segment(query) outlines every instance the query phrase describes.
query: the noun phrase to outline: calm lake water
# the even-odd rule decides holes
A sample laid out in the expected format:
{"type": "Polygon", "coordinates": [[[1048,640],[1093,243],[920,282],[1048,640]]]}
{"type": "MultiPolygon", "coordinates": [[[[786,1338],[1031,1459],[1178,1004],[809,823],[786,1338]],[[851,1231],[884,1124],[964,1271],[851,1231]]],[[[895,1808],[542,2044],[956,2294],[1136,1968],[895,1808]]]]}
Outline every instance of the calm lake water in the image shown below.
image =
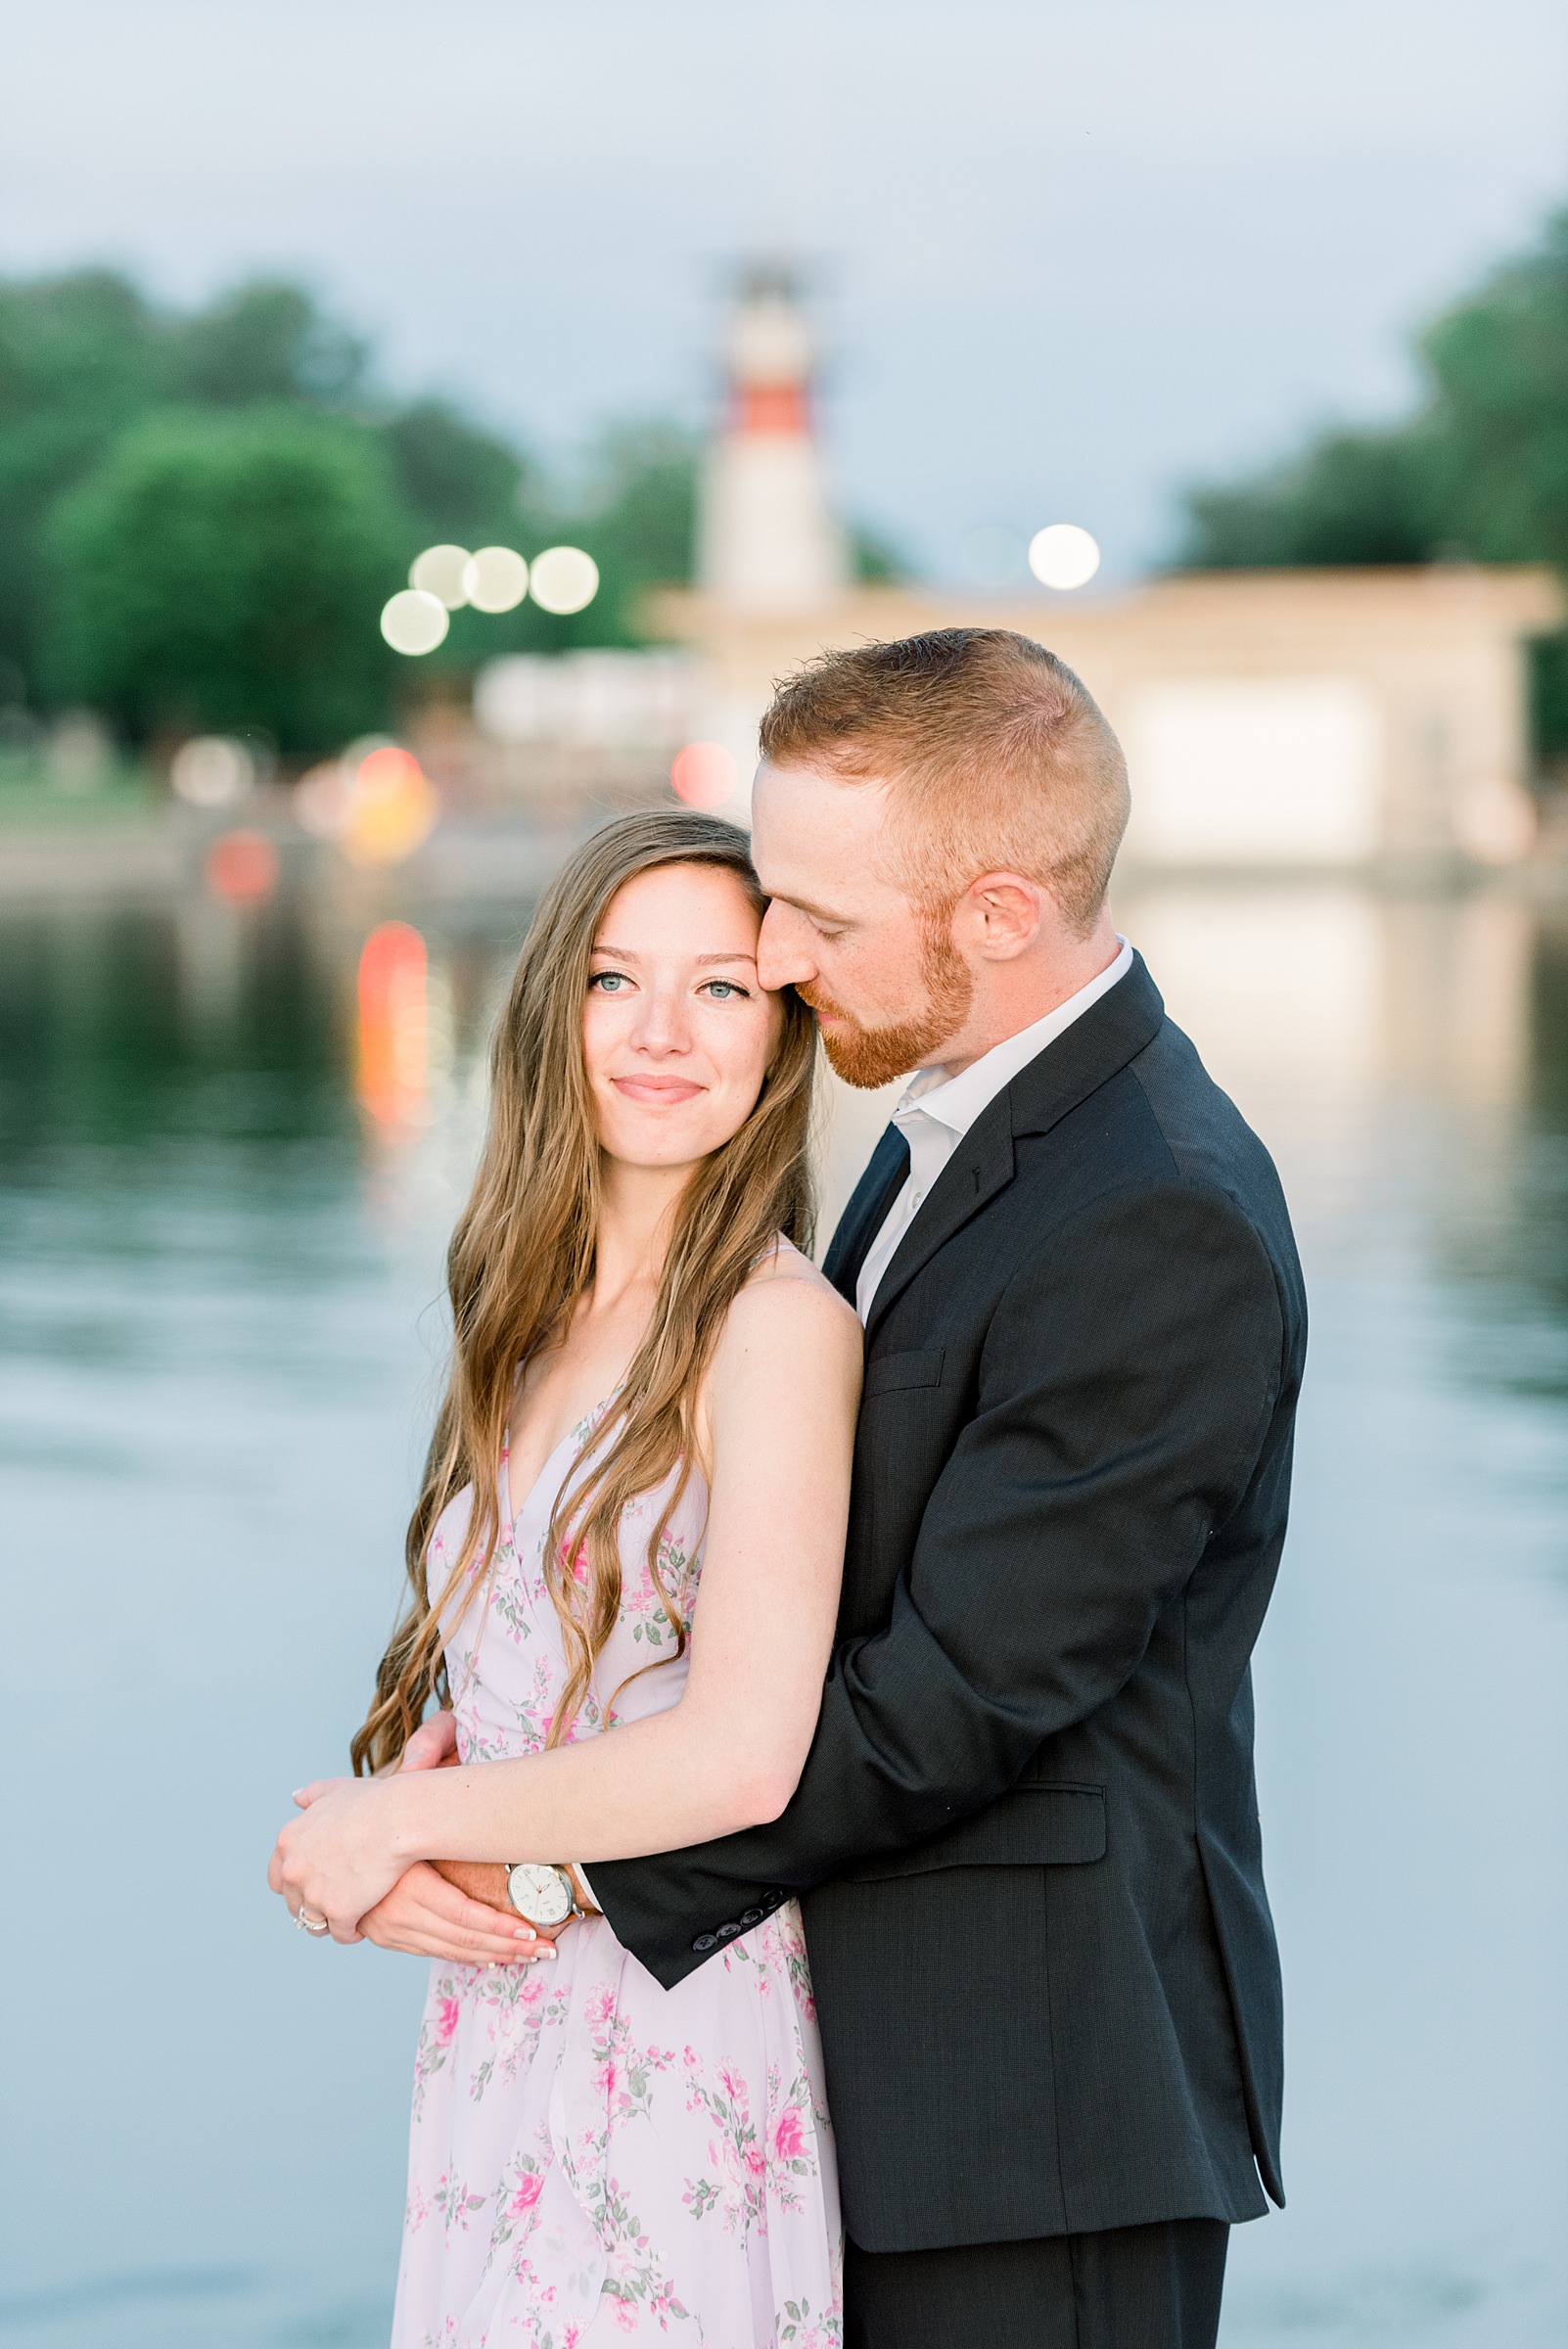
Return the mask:
{"type": "MultiPolygon", "coordinates": [[[[0,1502],[12,1658],[8,1694],[0,2340],[15,2349],[363,2349],[385,2340],[398,2235],[418,1962],[314,1944],[291,1930],[261,1872],[292,1785],[340,1766],[398,1594],[401,1530],[440,1358],[439,1255],[477,1134],[483,1031],[527,909],[421,913],[365,948],[378,909],[303,895],[265,906],[0,907],[0,1502]]],[[[1404,2342],[1429,2349],[1546,2349],[1568,2338],[1568,914],[1499,894],[1389,900],[1343,886],[1190,887],[1127,895],[1117,909],[1180,1019],[1278,1157],[1297,1218],[1315,1310],[1292,1539],[1258,1662],[1262,1809],[1289,1996],[1288,2209],[1234,2235],[1226,2349],[1404,2342]]],[[[828,1147],[830,1197],[840,1199],[886,1108],[842,1100],[828,1147]]]]}

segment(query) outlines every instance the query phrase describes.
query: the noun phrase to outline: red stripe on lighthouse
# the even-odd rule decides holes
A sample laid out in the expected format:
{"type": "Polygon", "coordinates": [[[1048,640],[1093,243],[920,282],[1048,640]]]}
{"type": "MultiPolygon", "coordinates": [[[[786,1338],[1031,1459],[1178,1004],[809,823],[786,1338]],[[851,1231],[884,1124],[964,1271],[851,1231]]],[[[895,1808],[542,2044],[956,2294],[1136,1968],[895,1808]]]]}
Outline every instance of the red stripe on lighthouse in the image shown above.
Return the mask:
{"type": "Polygon", "coordinates": [[[805,436],[809,427],[806,387],[799,384],[742,384],[735,385],[734,427],[741,434],[805,436]]]}

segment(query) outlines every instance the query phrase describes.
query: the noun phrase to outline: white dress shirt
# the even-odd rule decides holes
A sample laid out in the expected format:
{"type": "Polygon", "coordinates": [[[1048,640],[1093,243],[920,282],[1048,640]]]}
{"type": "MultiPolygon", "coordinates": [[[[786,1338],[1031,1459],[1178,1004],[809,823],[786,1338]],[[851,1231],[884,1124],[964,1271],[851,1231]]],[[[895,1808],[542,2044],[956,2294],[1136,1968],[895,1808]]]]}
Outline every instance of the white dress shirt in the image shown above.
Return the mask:
{"type": "Polygon", "coordinates": [[[952,1078],[940,1065],[918,1072],[901,1096],[892,1118],[909,1145],[910,1169],[868,1251],[856,1282],[856,1311],[864,1323],[887,1267],[925,1198],[961,1140],[985,1108],[1021,1071],[1118,983],[1132,966],[1132,948],[1122,939],[1117,958],[1089,983],[1040,1020],[1002,1041],[952,1078]]]}

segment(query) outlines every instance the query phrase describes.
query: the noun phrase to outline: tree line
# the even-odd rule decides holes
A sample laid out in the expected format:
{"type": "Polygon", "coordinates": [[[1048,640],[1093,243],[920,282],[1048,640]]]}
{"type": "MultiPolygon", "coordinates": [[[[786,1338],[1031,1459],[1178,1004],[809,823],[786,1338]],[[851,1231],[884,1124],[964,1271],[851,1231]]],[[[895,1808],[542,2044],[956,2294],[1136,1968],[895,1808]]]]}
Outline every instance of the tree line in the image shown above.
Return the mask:
{"type": "MultiPolygon", "coordinates": [[[[1178,560],[1194,568],[1396,565],[1450,560],[1553,563],[1568,574],[1568,210],[1551,217],[1533,249],[1509,259],[1430,325],[1416,343],[1425,392],[1416,414],[1385,430],[1341,430],[1322,434],[1290,460],[1239,484],[1199,486],[1186,494],[1186,532],[1178,560]]],[[[1533,720],[1538,753],[1555,763],[1568,757],[1568,636],[1567,632],[1540,640],[1532,650],[1533,720]]]]}
{"type": "Polygon", "coordinates": [[[441,399],[394,401],[376,387],[367,345],[296,285],[254,282],[185,313],[154,304],[122,275],[97,269],[0,285],[0,701],[43,714],[87,704],[135,745],[202,730],[261,730],[286,757],[315,756],[387,721],[410,673],[380,638],[379,612],[424,545],[580,543],[599,563],[602,591],[580,615],[549,616],[530,601],[505,616],[457,612],[446,643],[421,668],[464,669],[495,652],[636,643],[638,606],[649,585],[690,576],[697,456],[691,438],[659,422],[608,430],[595,445],[579,491],[568,496],[523,454],[441,399]]]}

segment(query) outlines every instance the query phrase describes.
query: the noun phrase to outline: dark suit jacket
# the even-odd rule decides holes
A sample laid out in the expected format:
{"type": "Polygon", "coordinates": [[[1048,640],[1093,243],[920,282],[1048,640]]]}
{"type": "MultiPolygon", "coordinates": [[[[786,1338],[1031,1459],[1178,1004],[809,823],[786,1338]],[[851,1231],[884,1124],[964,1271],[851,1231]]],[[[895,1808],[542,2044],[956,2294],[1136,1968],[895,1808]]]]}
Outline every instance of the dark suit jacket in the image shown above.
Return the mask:
{"type": "MultiPolygon", "coordinates": [[[[870,2251],[985,2242],[1192,2217],[1247,2219],[1280,2196],[1281,2000],[1276,1949],[1262,1876],[1249,1664],[1285,1533],[1292,1428],[1305,1343],[1304,1294],[1286,1209],[1269,1156],[1207,1075],[1140,963],[1020,1074],[978,1119],[930,1191],[885,1274],[869,1318],[839,1635],[816,1734],[797,1794],[778,1821],[692,1850],[592,1866],[593,1885],[620,1938],[669,1987],[792,1894],[803,1894],[849,2232],[870,2251]]],[[[891,1128],[844,1217],[826,1267],[846,1296],[901,1174],[906,1147],[891,1128]]]]}

